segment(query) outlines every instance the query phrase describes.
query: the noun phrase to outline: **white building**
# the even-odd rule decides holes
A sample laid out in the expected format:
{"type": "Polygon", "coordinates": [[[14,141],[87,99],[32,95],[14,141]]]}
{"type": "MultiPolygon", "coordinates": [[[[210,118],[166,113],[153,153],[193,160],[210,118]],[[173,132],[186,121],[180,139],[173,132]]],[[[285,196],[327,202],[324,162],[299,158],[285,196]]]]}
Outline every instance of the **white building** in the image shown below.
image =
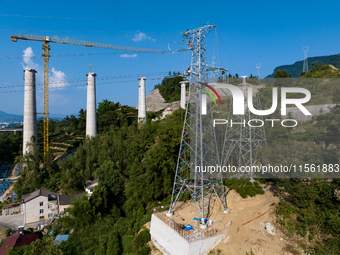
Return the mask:
{"type": "Polygon", "coordinates": [[[57,193],[42,189],[40,189],[27,195],[22,195],[22,208],[24,216],[24,224],[41,221],[47,220],[52,218],[56,215],[64,213],[65,208],[70,206],[71,199],[76,198],[81,198],[83,195],[61,195],[57,193]]]}

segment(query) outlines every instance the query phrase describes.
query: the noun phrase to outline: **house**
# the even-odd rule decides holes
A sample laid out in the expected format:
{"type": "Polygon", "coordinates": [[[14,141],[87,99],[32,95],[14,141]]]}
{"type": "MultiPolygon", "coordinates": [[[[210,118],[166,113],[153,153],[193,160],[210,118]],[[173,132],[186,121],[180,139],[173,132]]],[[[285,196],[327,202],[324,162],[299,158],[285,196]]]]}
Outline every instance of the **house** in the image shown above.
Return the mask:
{"type": "Polygon", "coordinates": [[[85,190],[88,194],[90,196],[92,195],[94,187],[98,185],[98,179],[96,179],[92,181],[87,181],[84,187],[85,190]]]}
{"type": "Polygon", "coordinates": [[[79,199],[84,195],[80,194],[75,194],[77,195],[60,195],[59,198],[59,210],[60,214],[64,214],[65,213],[65,209],[69,207],[72,199],[79,199]]]}
{"type": "Polygon", "coordinates": [[[1,245],[0,250],[0,255],[6,255],[8,249],[18,247],[25,245],[30,245],[30,244],[40,238],[38,234],[25,231],[18,231],[5,239],[4,243],[1,245]]]}
{"type": "Polygon", "coordinates": [[[82,196],[81,194],[75,195],[63,195],[43,189],[39,189],[27,195],[22,195],[22,208],[24,216],[24,224],[33,222],[44,221],[52,218],[57,215],[64,212],[65,208],[70,206],[71,199],[76,198],[81,198],[82,196]]]}

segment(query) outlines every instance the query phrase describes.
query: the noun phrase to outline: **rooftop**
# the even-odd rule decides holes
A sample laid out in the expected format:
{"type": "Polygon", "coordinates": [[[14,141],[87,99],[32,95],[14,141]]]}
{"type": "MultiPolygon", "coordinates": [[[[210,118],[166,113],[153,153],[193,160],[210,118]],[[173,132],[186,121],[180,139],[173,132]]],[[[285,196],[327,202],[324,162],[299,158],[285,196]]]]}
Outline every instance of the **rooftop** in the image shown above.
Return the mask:
{"type": "Polygon", "coordinates": [[[52,196],[56,198],[58,195],[58,193],[52,192],[44,189],[40,189],[26,195],[22,195],[23,202],[25,203],[40,196],[44,196],[47,197],[52,196]]]}
{"type": "Polygon", "coordinates": [[[17,232],[6,238],[3,244],[1,245],[0,250],[0,255],[6,255],[9,248],[13,248],[18,247],[25,245],[29,245],[33,242],[37,240],[39,237],[39,235],[35,233],[32,233],[25,231],[21,234],[18,232],[17,232]]]}
{"type": "Polygon", "coordinates": [[[76,198],[80,199],[83,195],[81,194],[77,194],[75,195],[60,195],[59,200],[59,204],[62,205],[70,205],[72,199],[76,198]]]}
{"type": "Polygon", "coordinates": [[[23,202],[25,203],[30,201],[40,196],[44,196],[49,198],[49,200],[54,200],[58,199],[58,194],[59,196],[59,205],[68,205],[70,204],[72,199],[76,198],[80,198],[84,195],[80,194],[70,195],[60,195],[57,193],[42,189],[40,189],[26,195],[22,195],[23,202]]]}

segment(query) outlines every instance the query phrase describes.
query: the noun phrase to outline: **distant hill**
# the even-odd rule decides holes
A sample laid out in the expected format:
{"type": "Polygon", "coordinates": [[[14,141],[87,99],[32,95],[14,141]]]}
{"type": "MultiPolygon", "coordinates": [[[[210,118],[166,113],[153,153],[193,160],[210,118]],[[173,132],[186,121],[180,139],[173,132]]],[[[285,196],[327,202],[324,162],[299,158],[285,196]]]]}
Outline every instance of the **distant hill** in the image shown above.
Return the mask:
{"type": "MultiPolygon", "coordinates": [[[[337,68],[340,68],[340,54],[334,54],[336,55],[324,56],[314,57],[308,58],[308,63],[309,69],[311,68],[312,64],[313,63],[318,64],[316,65],[323,64],[330,64],[337,68]]],[[[303,61],[298,61],[291,65],[285,65],[279,66],[275,68],[273,74],[267,76],[266,78],[273,78],[276,71],[280,69],[286,71],[290,74],[295,78],[300,77],[303,67],[303,61]]]]}
{"type": "MultiPolygon", "coordinates": [[[[0,111],[0,122],[23,122],[23,115],[10,114],[2,111],[0,111]]],[[[63,120],[65,117],[65,115],[61,114],[55,114],[51,113],[50,115],[49,113],[49,118],[52,119],[59,121],[63,120]]],[[[43,116],[39,114],[38,119],[43,119],[43,116]]]]}
{"type": "Polygon", "coordinates": [[[5,112],[1,111],[0,112],[0,122],[11,122],[9,121],[14,122],[14,121],[18,122],[23,122],[23,116],[21,115],[9,114],[5,112]]]}
{"type": "MultiPolygon", "coordinates": [[[[67,115],[61,114],[56,114],[50,113],[49,115],[49,119],[51,119],[59,121],[63,120],[66,116],[67,115]]],[[[38,119],[41,120],[39,119],[43,119],[43,115],[41,113],[39,116],[38,114],[38,119]]],[[[75,116],[77,116],[76,114],[75,116]]]]}

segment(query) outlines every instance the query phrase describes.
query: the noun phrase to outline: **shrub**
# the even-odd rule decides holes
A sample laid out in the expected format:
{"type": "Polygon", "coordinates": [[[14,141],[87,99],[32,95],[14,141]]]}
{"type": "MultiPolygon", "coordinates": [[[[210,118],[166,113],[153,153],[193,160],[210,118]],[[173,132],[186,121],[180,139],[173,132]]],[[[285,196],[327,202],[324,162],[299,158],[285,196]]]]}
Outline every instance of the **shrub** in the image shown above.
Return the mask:
{"type": "Polygon", "coordinates": [[[6,237],[9,237],[12,233],[12,229],[10,228],[9,227],[6,231],[6,237]]]}
{"type": "Polygon", "coordinates": [[[143,245],[145,246],[141,248],[135,253],[138,255],[146,255],[150,254],[151,250],[151,248],[147,245],[143,245]]]}
{"type": "Polygon", "coordinates": [[[146,230],[144,230],[140,232],[136,237],[133,242],[133,248],[134,246],[135,250],[139,250],[141,248],[149,241],[150,241],[151,237],[150,239],[150,233],[146,230]]]}
{"type": "Polygon", "coordinates": [[[33,233],[34,232],[33,228],[27,228],[26,231],[33,233]]]}

